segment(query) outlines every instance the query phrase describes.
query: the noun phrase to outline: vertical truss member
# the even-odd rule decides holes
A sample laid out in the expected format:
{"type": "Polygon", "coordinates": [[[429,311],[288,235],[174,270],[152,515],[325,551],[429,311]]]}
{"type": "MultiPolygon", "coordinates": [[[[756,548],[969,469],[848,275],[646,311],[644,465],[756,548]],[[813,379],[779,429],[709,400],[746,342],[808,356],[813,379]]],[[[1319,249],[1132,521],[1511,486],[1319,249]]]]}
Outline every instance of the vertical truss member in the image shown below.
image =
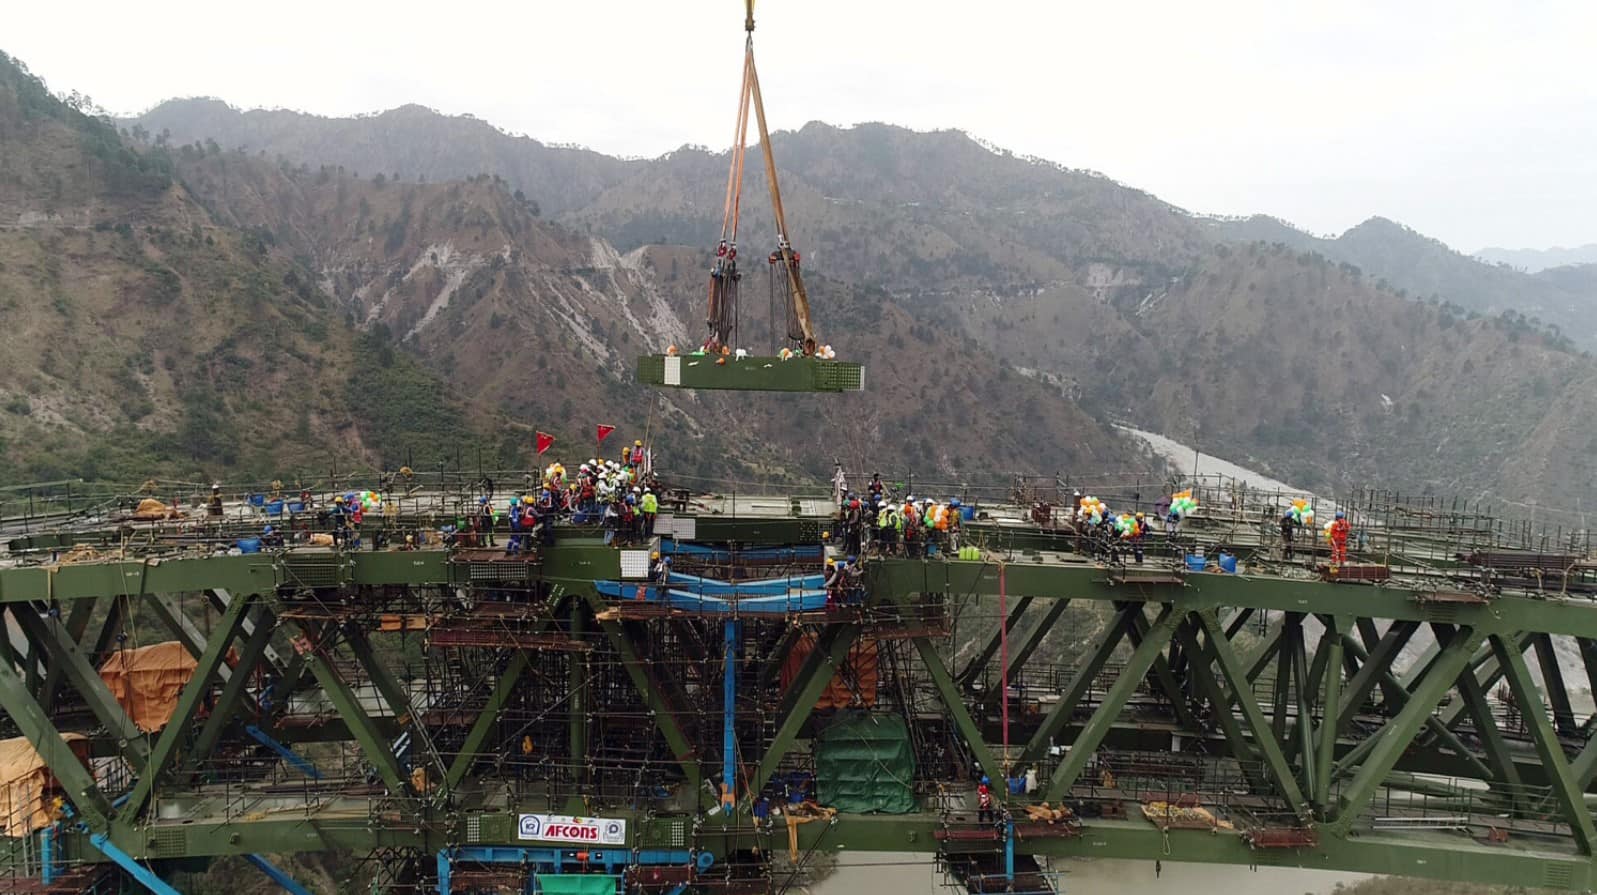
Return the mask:
{"type": "Polygon", "coordinates": [[[818,345],[810,317],[808,297],[799,268],[800,256],[790,243],[752,49],[753,0],[747,0],[745,27],[747,34],[738,110],[723,210],[723,225],[708,286],[707,337],[703,347],[708,354],[724,354],[735,345],[738,323],[738,297],[741,274],[737,267],[737,238],[750,106],[755,112],[776,226],[777,246],[767,259],[771,269],[772,325],[776,329],[776,307],[779,302],[785,311],[785,335],[806,357],[815,354],[818,345]]]}

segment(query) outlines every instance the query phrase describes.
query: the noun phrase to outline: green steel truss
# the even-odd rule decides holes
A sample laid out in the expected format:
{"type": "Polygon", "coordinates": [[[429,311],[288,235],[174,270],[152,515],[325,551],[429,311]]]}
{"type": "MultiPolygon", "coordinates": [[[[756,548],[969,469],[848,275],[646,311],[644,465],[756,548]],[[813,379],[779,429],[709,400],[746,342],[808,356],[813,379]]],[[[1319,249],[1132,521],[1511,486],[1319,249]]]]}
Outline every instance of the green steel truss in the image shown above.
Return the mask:
{"type": "Polygon", "coordinates": [[[1021,853],[1334,869],[1581,890],[1596,888],[1597,723],[1574,708],[1560,655],[1579,656],[1587,682],[1597,681],[1597,606],[1509,592],[1486,600],[1437,603],[1426,591],[1295,578],[1190,573],[1140,577],[1059,556],[995,563],[889,558],[868,561],[863,608],[746,619],[738,666],[724,668],[717,616],[645,611],[637,601],[604,599],[593,582],[624,580],[619,552],[584,538],[567,538],[517,569],[438,551],[264,554],[0,568],[0,602],[10,635],[0,640],[0,699],[9,733],[33,742],[80,821],[56,835],[65,862],[107,861],[88,837],[98,833],[139,862],[328,850],[433,852],[468,845],[517,845],[518,813],[553,812],[627,819],[631,848],[699,847],[722,857],[785,851],[750,821],[757,800],[811,765],[811,744],[837,710],[815,707],[838,683],[881,711],[904,710],[921,753],[920,810],[898,817],[851,815],[798,829],[799,847],[944,854],[996,849],[974,824],[974,780],[985,773],[1010,812],[1041,801],[1073,806],[1081,822],[1053,832],[1022,829],[1021,853]],[[164,729],[141,733],[96,672],[137,620],[142,641],[178,639],[198,663],[164,729]],[[734,719],[737,810],[724,811],[714,790],[723,751],[719,691],[729,673],[741,689],[734,719]],[[1228,822],[1219,830],[1163,829],[1140,816],[1141,806],[1176,791],[1228,822]],[[957,596],[998,622],[999,581],[1011,603],[1002,634],[985,632],[967,646],[927,619],[948,614],[957,596]],[[1067,605],[1096,619],[1070,663],[1046,655],[1045,638],[1064,629],[1067,605]],[[84,733],[93,756],[125,762],[126,774],[90,772],[63,738],[84,733]],[[868,685],[848,663],[862,644],[877,649],[881,680],[868,685]],[[1010,794],[1004,776],[1036,776],[1035,791],[1010,794]],[[307,768],[335,752],[353,771],[307,768]]]}

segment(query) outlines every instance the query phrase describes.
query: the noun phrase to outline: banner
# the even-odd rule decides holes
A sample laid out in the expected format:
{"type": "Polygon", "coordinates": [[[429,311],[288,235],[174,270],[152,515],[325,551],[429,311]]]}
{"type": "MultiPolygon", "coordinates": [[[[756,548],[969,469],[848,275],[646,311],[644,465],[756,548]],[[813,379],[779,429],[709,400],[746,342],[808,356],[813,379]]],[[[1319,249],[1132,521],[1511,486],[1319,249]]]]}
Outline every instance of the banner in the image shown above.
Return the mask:
{"type": "Polygon", "coordinates": [[[518,825],[518,839],[585,844],[616,845],[626,845],[626,823],[625,819],[582,818],[560,815],[520,814],[518,825]]]}
{"type": "Polygon", "coordinates": [[[597,427],[597,442],[602,444],[603,440],[615,431],[616,427],[612,425],[599,424],[597,427]]]}
{"type": "Polygon", "coordinates": [[[554,437],[538,430],[536,433],[536,452],[540,455],[546,452],[553,444],[555,440],[554,437]]]}

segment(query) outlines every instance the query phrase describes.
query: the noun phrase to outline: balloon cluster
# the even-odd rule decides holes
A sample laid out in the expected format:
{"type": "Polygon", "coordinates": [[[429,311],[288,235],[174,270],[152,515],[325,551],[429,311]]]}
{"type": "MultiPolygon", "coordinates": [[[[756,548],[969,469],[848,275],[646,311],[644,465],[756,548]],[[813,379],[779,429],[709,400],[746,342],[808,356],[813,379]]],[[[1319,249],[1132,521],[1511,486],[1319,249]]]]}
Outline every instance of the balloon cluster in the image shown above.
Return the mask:
{"type": "Polygon", "coordinates": [[[1198,502],[1192,495],[1191,489],[1186,489],[1171,496],[1169,513],[1179,519],[1188,516],[1197,509],[1198,502]]]}
{"type": "Polygon", "coordinates": [[[344,495],[346,505],[352,507],[358,505],[368,511],[376,511],[380,509],[382,501],[379,493],[368,490],[356,492],[349,492],[344,495]]]}
{"type": "Polygon", "coordinates": [[[1314,511],[1306,499],[1294,499],[1286,514],[1299,525],[1312,526],[1314,521],[1314,511]]]}
{"type": "Polygon", "coordinates": [[[1098,498],[1091,496],[1081,497],[1077,512],[1077,518],[1094,525],[1100,524],[1104,518],[1110,514],[1108,507],[1098,498]]]}
{"type": "Polygon", "coordinates": [[[1114,527],[1123,539],[1130,539],[1136,535],[1138,527],[1138,523],[1134,516],[1126,513],[1122,513],[1114,519],[1114,527]]]}
{"type": "Polygon", "coordinates": [[[1335,523],[1334,519],[1326,522],[1322,528],[1323,536],[1328,542],[1334,540],[1333,534],[1333,530],[1335,523]]]}

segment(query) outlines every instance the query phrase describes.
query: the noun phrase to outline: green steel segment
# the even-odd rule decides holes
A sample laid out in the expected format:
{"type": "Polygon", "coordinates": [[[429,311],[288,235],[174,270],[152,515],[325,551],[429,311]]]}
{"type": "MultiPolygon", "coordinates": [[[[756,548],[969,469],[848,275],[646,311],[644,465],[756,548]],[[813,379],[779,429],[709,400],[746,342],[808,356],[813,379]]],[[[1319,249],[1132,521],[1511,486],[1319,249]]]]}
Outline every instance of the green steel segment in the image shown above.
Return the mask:
{"type": "MultiPolygon", "coordinates": [[[[1371,672],[1376,675],[1375,682],[1380,687],[1384,706],[1397,705],[1405,688],[1401,682],[1387,680],[1386,672],[1395,667],[1396,653],[1392,658],[1371,668],[1371,672]]],[[[1376,628],[1376,619],[1362,615],[1355,619],[1355,626],[1364,649],[1373,653],[1382,639],[1376,628]]],[[[1404,635],[1405,639],[1397,645],[1399,653],[1407,645],[1407,641],[1420,627],[1416,624],[1404,635]]],[[[1428,661],[1414,670],[1416,681],[1430,665],[1428,661]]],[[[1389,633],[1398,625],[1394,621],[1388,628],[1389,633]]]]}
{"type": "Polygon", "coordinates": [[[276,571],[272,559],[263,553],[246,555],[175,559],[152,559],[45,567],[41,566],[18,567],[0,570],[0,600],[10,603],[54,600],[64,602],[103,596],[149,592],[176,593],[202,590],[208,587],[224,587],[235,592],[257,592],[276,586],[276,571]]]}
{"type": "Polygon", "coordinates": [[[1578,728],[1560,664],[1551,636],[1546,633],[1539,633],[1532,639],[1542,676],[1541,692],[1545,693],[1553,711],[1555,728],[1560,735],[1574,735],[1578,728]]]}
{"type": "MultiPolygon", "coordinates": [[[[637,649],[622,623],[617,619],[599,618],[600,625],[611,645],[621,657],[622,663],[635,688],[651,713],[651,719],[660,731],[685,776],[687,784],[696,793],[701,809],[710,809],[718,803],[702,785],[702,769],[697,751],[681,726],[677,712],[666,694],[654,685],[645,661],[640,658],[637,649]]],[[[591,593],[586,597],[597,618],[605,607],[603,599],[596,594],[591,593]]]]}
{"type": "MultiPolygon", "coordinates": [[[[89,618],[96,606],[96,602],[84,601],[74,601],[69,609],[66,624],[67,635],[73,643],[82,644],[84,632],[89,622],[89,618]]],[[[55,702],[64,675],[51,670],[45,679],[40,702],[45,714],[53,714],[55,702]]],[[[91,658],[91,666],[95,665],[91,658]]]]}
{"type": "MultiPolygon", "coordinates": [[[[227,590],[220,588],[212,588],[207,590],[207,596],[212,606],[219,614],[225,612],[232,599],[232,595],[227,590]]],[[[281,676],[283,669],[283,663],[280,657],[268,642],[263,655],[268,667],[273,674],[281,676]]],[[[246,638],[253,635],[256,623],[254,613],[246,616],[241,631],[246,638]]]]}
{"type": "Polygon", "coordinates": [[[1253,655],[1247,667],[1246,678],[1250,683],[1257,681],[1271,662],[1275,660],[1281,647],[1284,625],[1275,628],[1265,642],[1259,646],[1255,655],[1253,655]]]}
{"type": "MultiPolygon", "coordinates": [[[[1481,689],[1488,694],[1503,676],[1503,669],[1497,657],[1488,644],[1472,663],[1472,672],[1476,674],[1481,689]]],[[[1461,705],[1449,705],[1438,714],[1446,727],[1453,728],[1466,716],[1465,707],[1461,705]]],[[[1500,632],[1512,637],[1514,642],[1519,643],[1521,653],[1529,649],[1535,633],[1517,631],[1500,632]]]]}
{"type": "MultiPolygon", "coordinates": [[[[1183,614],[1167,603],[1141,645],[1135,649],[1124,667],[1078,735],[1058,768],[1051,774],[1045,796],[1045,801],[1058,802],[1067,793],[1089,761],[1129,699],[1150,669],[1154,660],[1163,650],[1183,614]]],[[[1134,609],[1140,613],[1142,609],[1140,605],[1134,609]]]]}
{"type": "MultiPolygon", "coordinates": [[[[1055,598],[1172,602],[1183,612],[1229,607],[1285,612],[1345,612],[1365,617],[1421,623],[1433,620],[1436,610],[1421,600],[1428,593],[1395,586],[1351,586],[1315,580],[1241,576],[1218,573],[1188,573],[1182,586],[1115,583],[1108,569],[1091,565],[1044,560],[1006,563],[1006,588],[1011,597],[1030,593],[1044,599],[1055,598]]],[[[1597,609],[1588,602],[1507,594],[1494,597],[1488,603],[1448,606],[1449,621],[1479,630],[1500,632],[1512,629],[1597,638],[1597,609]]],[[[873,594],[925,592],[929,589],[954,593],[995,594],[999,591],[995,566],[931,559],[888,558],[871,561],[865,576],[873,594]],[[927,588],[926,581],[936,581],[935,587],[927,588]]]]}
{"type": "MultiPolygon", "coordinates": [[[[204,722],[184,763],[185,767],[192,768],[211,756],[228,724],[236,719],[235,710],[244,702],[248,685],[256,667],[264,661],[274,626],[274,616],[268,608],[258,602],[253,620],[247,614],[239,629],[249,631],[232,675],[224,685],[209,715],[204,722]]],[[[224,615],[232,609],[231,600],[224,615]]]]}
{"type": "Polygon", "coordinates": [[[96,667],[100,667],[109,655],[129,616],[130,598],[123,595],[110,595],[99,599],[107,605],[104,619],[89,656],[90,662],[96,667]]]}
{"type": "Polygon", "coordinates": [[[1305,639],[1300,617],[1294,636],[1292,656],[1292,672],[1297,710],[1292,739],[1286,743],[1288,762],[1297,757],[1301,764],[1299,779],[1304,790],[1311,793],[1315,776],[1314,762],[1317,756],[1313,739],[1313,716],[1317,682],[1309,676],[1305,639]]]}
{"type": "Polygon", "coordinates": [[[1539,691],[1530,675],[1523,656],[1512,643],[1499,635],[1492,635],[1491,643],[1504,670],[1504,675],[1530,734],[1531,739],[1543,766],[1547,770],[1553,795],[1582,853],[1591,856],[1597,843],[1597,829],[1552,724],[1548,721],[1546,708],[1539,691]]]}
{"type": "Polygon", "coordinates": [[[1342,702],[1338,708],[1338,726],[1334,729],[1337,736],[1344,734],[1373,689],[1382,679],[1383,673],[1389,672],[1395,659],[1418,628],[1418,624],[1411,622],[1394,622],[1368,653],[1348,633],[1342,636],[1349,653],[1360,660],[1357,672],[1352,676],[1343,692],[1342,702]]]}
{"type": "MultiPolygon", "coordinates": [[[[1426,716],[1423,722],[1430,736],[1470,766],[1471,772],[1481,779],[1490,779],[1492,775],[1490,770],[1473,751],[1461,741],[1456,733],[1450,730],[1434,713],[1426,716]]],[[[1386,710],[1390,711],[1394,707],[1400,709],[1408,703],[1410,690],[1405,688],[1389,668],[1381,673],[1380,680],[1388,686],[1393,694],[1393,701],[1387,704],[1386,710]]],[[[1344,769],[1360,762],[1375,743],[1371,738],[1358,744],[1350,755],[1343,757],[1341,764],[1344,769]]],[[[1357,657],[1363,656],[1362,649],[1352,638],[1344,638],[1346,650],[1357,657]]],[[[1443,631],[1451,631],[1444,626],[1443,631]]]]}
{"type": "Polygon", "coordinates": [[[1392,721],[1373,734],[1370,740],[1375,743],[1340,795],[1336,825],[1345,833],[1361,812],[1368,806],[1376,791],[1404,751],[1412,742],[1443,696],[1454,684],[1459,673],[1467,667],[1472,653],[1485,637],[1484,633],[1467,627],[1458,630],[1440,653],[1429,674],[1417,683],[1406,704],[1392,721]]]}
{"type": "MultiPolygon", "coordinates": [[[[72,803],[93,829],[104,830],[112,813],[109,802],[98,787],[89,769],[82,764],[28,689],[22,676],[11,662],[0,662],[0,707],[28,740],[66,791],[72,803]]],[[[4,613],[0,611],[0,633],[4,628],[4,613]]],[[[22,613],[32,612],[27,607],[18,607],[22,613]]]]}
{"type": "Polygon", "coordinates": [[[983,646],[958,674],[956,680],[961,687],[967,687],[976,680],[999,651],[1003,640],[1002,634],[1007,630],[1012,635],[1034,597],[1022,595],[1010,609],[1003,629],[995,629],[983,646]]]}
{"type": "Polygon", "coordinates": [[[1232,695],[1227,693],[1214,674],[1213,669],[1216,659],[1213,649],[1198,642],[1197,626],[1188,616],[1175,630],[1175,641],[1189,657],[1188,672],[1200,697],[1208,702],[1212,710],[1209,716],[1220,730],[1223,742],[1229,749],[1231,756],[1242,763],[1242,771],[1252,785],[1262,791],[1269,788],[1269,780],[1256,769],[1256,759],[1251,746],[1230,706],[1232,695]]]}
{"type": "Polygon", "coordinates": [[[134,768],[145,766],[150,754],[150,744],[146,734],[137,727],[59,620],[39,613],[28,606],[12,606],[12,615],[35,644],[43,646],[50,656],[52,674],[61,673],[85,702],[101,725],[117,740],[122,754],[134,768]]]}
{"type": "MultiPolygon", "coordinates": [[[[1189,705],[1190,700],[1172,671],[1170,661],[1161,653],[1154,660],[1152,673],[1154,681],[1167,698],[1178,723],[1182,728],[1198,733],[1201,729],[1189,705]]],[[[1127,632],[1133,650],[1140,646],[1148,631],[1149,624],[1143,612],[1136,612],[1130,617],[1131,624],[1127,632]]],[[[1059,601],[1056,606],[1064,605],[1064,601],[1059,601]]],[[[1170,647],[1175,649],[1175,642],[1170,647]]]]}
{"type": "MultiPolygon", "coordinates": [[[[173,603],[168,595],[153,592],[145,594],[146,603],[157,616],[166,630],[178,640],[189,654],[197,659],[205,652],[207,644],[207,635],[199,629],[183,606],[173,603]]],[[[224,666],[219,670],[224,681],[230,677],[231,670],[224,666]]],[[[201,608],[205,611],[209,612],[209,602],[201,608]]]]}
{"type": "MultiPolygon", "coordinates": [[[[999,760],[984,741],[980,728],[972,718],[963,700],[962,693],[954,682],[931,640],[926,637],[915,637],[913,642],[951,719],[984,773],[993,776],[996,781],[1009,777],[1008,755],[999,760]]],[[[1000,802],[1008,799],[1007,785],[998,788],[1000,802]]]]}
{"type": "Polygon", "coordinates": [[[1056,599],[1044,615],[1031,630],[1010,657],[1009,676],[1013,679],[1041,645],[1047,635],[1053,628],[1062,614],[1069,608],[1070,602],[1068,598],[1056,599]]]}
{"type": "Polygon", "coordinates": [[[529,664],[529,653],[525,650],[513,649],[506,667],[500,673],[485,705],[470,729],[461,748],[450,765],[436,797],[441,803],[457,790],[493,729],[500,713],[506,704],[529,664]]]}
{"type": "Polygon", "coordinates": [[[229,647],[242,622],[247,609],[254,601],[251,596],[233,601],[213,632],[191,676],[179,694],[172,716],[163,728],[147,761],[136,769],[137,781],[122,810],[123,818],[136,818],[156,786],[166,781],[182,742],[191,735],[190,725],[205,696],[214,686],[218,669],[224,665],[229,647]]]}
{"type": "Polygon", "coordinates": [[[1486,693],[1481,687],[1472,669],[1466,669],[1458,678],[1457,687],[1473,724],[1476,735],[1484,747],[1487,762],[1494,775],[1486,779],[1494,787],[1505,791],[1511,802],[1518,802],[1523,792],[1523,783],[1513,756],[1492,712],[1486,693]]]}
{"type": "Polygon", "coordinates": [[[803,627],[794,623],[786,626],[758,669],[757,688],[763,690],[772,685],[778,678],[782,667],[794,644],[798,642],[803,632],[803,627]]]}
{"type": "MultiPolygon", "coordinates": [[[[413,791],[403,774],[388,741],[364,709],[359,699],[331,662],[329,654],[336,647],[322,640],[323,631],[306,626],[305,635],[311,645],[309,652],[305,654],[306,663],[361,749],[367,761],[372,764],[391,794],[398,796],[409,796],[413,791]]],[[[292,631],[294,626],[284,623],[292,631]]]]}
{"type": "Polygon", "coordinates": [[[1346,628],[1345,622],[1338,617],[1322,616],[1321,621],[1325,628],[1319,650],[1327,655],[1321,700],[1322,718],[1316,731],[1317,739],[1313,781],[1313,802],[1323,819],[1328,809],[1337,730],[1339,726],[1338,715],[1342,677],[1343,640],[1342,633],[1346,628]]]}
{"type": "Polygon", "coordinates": [[[1307,819],[1309,811],[1291,766],[1282,751],[1281,744],[1259,706],[1241,664],[1216,614],[1210,612],[1198,614],[1198,623],[1205,633],[1209,649],[1217,659],[1221,672],[1229,683],[1253,738],[1253,745],[1260,752],[1271,775],[1276,791],[1300,819],[1307,819]]]}
{"type": "Polygon", "coordinates": [[[816,703],[847,656],[861,630],[861,626],[854,623],[827,625],[819,635],[814,648],[806,659],[784,697],[779,712],[779,725],[761,761],[748,791],[756,794],[762,791],[793,744],[816,703]]]}
{"type": "Polygon", "coordinates": [[[858,363],[821,359],[814,357],[795,357],[785,360],[775,356],[749,356],[739,360],[697,355],[674,356],[658,355],[642,355],[637,358],[636,374],[638,382],[647,385],[670,388],[795,392],[827,392],[860,391],[863,387],[864,368],[858,363]]]}
{"type": "MultiPolygon", "coordinates": [[[[1272,714],[1270,719],[1270,731],[1276,745],[1279,749],[1286,743],[1288,712],[1290,701],[1290,689],[1293,682],[1293,667],[1294,633],[1291,619],[1297,614],[1289,613],[1281,628],[1281,635],[1276,652],[1276,673],[1272,688],[1272,714]]],[[[1297,685],[1303,686],[1300,678],[1297,685]]]]}
{"type": "Polygon", "coordinates": [[[1102,635],[1097,647],[1084,665],[1076,669],[1068,687],[1048,713],[1022,753],[1020,761],[1021,766],[1033,764],[1047,754],[1051,741],[1065,730],[1072,718],[1076,709],[1086,697],[1096,677],[1110,659],[1129,629],[1134,615],[1141,613],[1141,605],[1121,608],[1102,635]]]}
{"type": "Polygon", "coordinates": [[[392,713],[400,729],[409,732],[429,766],[427,773],[433,779],[440,779],[447,770],[421,718],[415,712],[408,692],[386,664],[377,659],[366,631],[358,625],[348,625],[344,630],[346,643],[361,668],[365,672],[392,713]]]}

